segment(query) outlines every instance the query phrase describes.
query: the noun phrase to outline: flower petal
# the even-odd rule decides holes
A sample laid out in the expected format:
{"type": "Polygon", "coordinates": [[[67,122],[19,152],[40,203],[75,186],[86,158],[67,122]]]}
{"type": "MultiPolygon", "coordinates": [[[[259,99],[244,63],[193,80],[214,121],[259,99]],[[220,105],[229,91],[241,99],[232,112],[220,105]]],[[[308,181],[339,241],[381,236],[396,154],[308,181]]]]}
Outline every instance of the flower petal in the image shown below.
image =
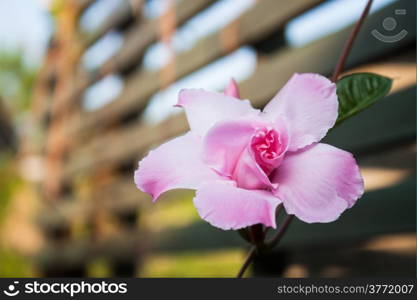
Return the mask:
{"type": "Polygon", "coordinates": [[[253,156],[266,174],[270,175],[273,170],[278,167],[284,158],[286,153],[288,149],[289,141],[289,137],[288,130],[284,122],[282,122],[282,119],[278,119],[273,126],[267,126],[263,132],[261,133],[258,132],[253,138],[251,142],[251,151],[253,156]],[[269,154],[273,154],[268,157],[268,155],[262,154],[262,150],[269,150],[269,154]],[[262,149],[260,153],[258,149],[262,149]]]}
{"type": "Polygon", "coordinates": [[[206,91],[199,89],[185,89],[180,92],[179,99],[177,106],[181,106],[185,109],[189,125],[192,131],[196,134],[202,136],[216,123],[219,121],[251,115],[258,115],[259,111],[254,109],[248,100],[242,100],[219,93],[206,91]]]}
{"type": "Polygon", "coordinates": [[[229,84],[225,90],[224,93],[225,95],[230,96],[236,98],[240,98],[240,95],[238,86],[235,80],[232,78],[229,83],[229,84]]]}
{"type": "Polygon", "coordinates": [[[281,201],[269,192],[260,190],[247,190],[235,187],[231,182],[219,181],[214,181],[202,185],[198,190],[194,202],[200,216],[212,225],[225,230],[232,229],[238,229],[259,223],[276,228],[275,217],[275,210],[277,206],[281,201]]]}
{"type": "Polygon", "coordinates": [[[326,78],[317,74],[306,73],[304,74],[294,74],[291,78],[279,92],[268,104],[264,109],[265,117],[270,120],[274,120],[281,116],[285,119],[290,131],[291,141],[289,150],[294,151],[321,140],[325,136],[327,132],[334,124],[338,115],[338,102],[336,92],[336,85],[326,78]]]}
{"type": "Polygon", "coordinates": [[[178,188],[195,189],[203,182],[209,180],[217,180],[221,177],[214,171],[202,162],[201,157],[201,143],[199,138],[189,132],[186,134],[176,138],[163,144],[151,152],[139,162],[139,168],[135,171],[134,178],[137,187],[141,190],[151,195],[154,201],[165,191],[178,188]]]}
{"type": "Polygon", "coordinates": [[[247,147],[243,152],[237,164],[232,176],[233,180],[236,182],[238,187],[251,190],[258,189],[268,189],[272,190],[276,189],[277,185],[271,182],[268,176],[262,168],[257,162],[253,152],[247,147]]]}
{"type": "Polygon", "coordinates": [[[246,120],[238,120],[234,121],[226,121],[220,122],[213,126],[207,133],[203,140],[203,161],[218,171],[225,176],[231,176],[242,153],[249,144],[253,134],[254,134],[258,122],[246,120]]]}
{"type": "Polygon", "coordinates": [[[364,189],[363,180],[355,160],[351,153],[347,152],[326,144],[320,143],[308,147],[298,152],[288,154],[271,180],[279,185],[275,194],[282,200],[287,212],[295,215],[300,219],[308,223],[317,222],[330,222],[336,220],[344,210],[353,206],[358,198],[362,196],[364,189]]]}
{"type": "Polygon", "coordinates": [[[273,189],[275,186],[270,181],[267,175],[256,160],[255,155],[251,149],[251,140],[256,131],[260,128],[269,126],[257,118],[246,118],[232,121],[226,121],[220,122],[213,126],[207,133],[203,141],[203,161],[224,176],[234,180],[239,187],[247,189],[273,189]]]}

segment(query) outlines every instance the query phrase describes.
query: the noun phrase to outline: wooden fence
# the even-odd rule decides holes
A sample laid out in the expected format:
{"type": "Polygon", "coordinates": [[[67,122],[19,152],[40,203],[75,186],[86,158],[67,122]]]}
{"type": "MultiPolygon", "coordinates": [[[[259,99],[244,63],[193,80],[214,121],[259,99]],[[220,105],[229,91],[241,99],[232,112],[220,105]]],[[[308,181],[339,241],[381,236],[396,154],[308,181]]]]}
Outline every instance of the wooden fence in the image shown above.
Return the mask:
{"type": "MultiPolygon", "coordinates": [[[[216,2],[212,0],[193,0],[171,1],[171,5],[161,17],[149,18],[142,13],[143,0],[121,1],[120,6],[92,32],[83,32],[78,24],[86,10],[94,10],[98,0],[69,0],[63,2],[56,15],[56,32],[52,39],[42,68],[39,74],[33,98],[33,125],[42,135],[42,139],[30,140],[31,152],[44,157],[45,177],[40,186],[40,194],[44,204],[38,220],[47,241],[37,260],[42,274],[50,276],[88,275],[87,265],[97,257],[104,257],[111,264],[111,274],[118,276],[135,276],[142,261],[142,254],[151,249],[165,249],[175,251],[195,247],[192,241],[198,233],[208,235],[199,247],[215,248],[218,240],[225,247],[243,244],[231,233],[218,231],[201,225],[192,226],[181,232],[166,232],[159,237],[150,237],[152,244],[148,245],[141,229],[136,226],[142,200],[147,201],[148,197],[135,188],[132,175],[139,159],[151,148],[187,130],[184,113],[173,115],[157,124],[148,124],[140,118],[151,97],[157,92],[189,74],[227,55],[243,46],[249,46],[257,51],[257,65],[253,75],[239,84],[242,96],[251,100],[255,106],[262,107],[280,88],[294,72],[315,72],[327,75],[331,73],[351,27],[345,28],[301,47],[292,47],[285,42],[283,31],[290,20],[322,4],[322,0],[259,0],[223,28],[200,39],[191,49],[177,53],[161,70],[153,71],[142,68],[142,60],[149,47],[159,41],[169,40],[175,30],[216,2]],[[87,89],[109,75],[118,75],[124,80],[123,88],[115,99],[101,108],[89,111],[82,108],[83,96],[87,89]],[[80,62],[84,53],[112,31],[120,32],[124,38],[120,49],[94,70],[86,70],[80,62]],[[173,237],[168,244],[162,237],[169,235],[173,237]]],[[[363,168],[368,192],[353,211],[347,213],[337,222],[325,225],[307,225],[300,222],[294,223],[283,247],[295,253],[280,270],[291,277],[291,266],[301,262],[306,265],[310,275],[328,274],[317,268],[302,249],[316,249],[311,257],[317,259],[318,240],[324,245],[341,240],[356,242],[382,234],[415,231],[415,184],[409,178],[414,176],[415,100],[415,2],[401,0],[373,14],[367,19],[347,63],[348,71],[372,71],[394,78],[394,87],[389,97],[362,114],[348,121],[328,136],[328,142],[354,152],[363,168]],[[399,24],[408,30],[406,37],[394,44],[381,42],[370,35],[371,29],[380,28],[384,17],[392,15],[395,8],[406,8],[408,15],[399,24]]],[[[273,257],[266,260],[259,257],[254,271],[269,275],[273,257]]],[[[330,259],[328,264],[337,264],[348,265],[347,261],[337,262],[330,259]]],[[[337,251],[344,253],[342,247],[336,247],[337,251]]]]}

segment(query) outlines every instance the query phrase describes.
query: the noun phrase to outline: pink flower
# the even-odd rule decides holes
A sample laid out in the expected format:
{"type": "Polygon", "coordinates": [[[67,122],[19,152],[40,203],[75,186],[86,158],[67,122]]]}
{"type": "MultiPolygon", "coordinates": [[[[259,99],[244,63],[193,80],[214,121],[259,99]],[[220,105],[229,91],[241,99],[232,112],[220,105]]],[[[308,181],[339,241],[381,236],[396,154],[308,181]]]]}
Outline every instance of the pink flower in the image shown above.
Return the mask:
{"type": "Polygon", "coordinates": [[[295,74],[262,111],[253,108],[248,100],[239,100],[237,85],[233,81],[224,94],[194,89],[180,91],[178,106],[184,107],[191,130],[184,135],[167,142],[149,153],[140,163],[135,175],[135,182],[138,188],[152,196],[154,201],[165,191],[176,188],[197,189],[194,202],[200,216],[214,226],[224,229],[238,229],[259,223],[276,228],[275,209],[282,202],[288,214],[293,214],[305,222],[330,222],[336,220],[344,210],[353,206],[363,193],[363,181],[354,157],[350,153],[323,143],[318,143],[335,123],[338,115],[338,103],[335,84],[317,74],[295,74]]]}

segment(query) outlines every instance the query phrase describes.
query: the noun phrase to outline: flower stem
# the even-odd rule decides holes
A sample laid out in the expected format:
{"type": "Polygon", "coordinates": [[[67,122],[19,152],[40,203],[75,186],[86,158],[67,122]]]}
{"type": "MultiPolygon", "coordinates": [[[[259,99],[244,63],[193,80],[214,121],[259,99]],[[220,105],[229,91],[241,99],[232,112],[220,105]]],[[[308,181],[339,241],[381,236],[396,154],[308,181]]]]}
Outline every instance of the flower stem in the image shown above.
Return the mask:
{"type": "Polygon", "coordinates": [[[276,246],[280,241],[286,232],[294,217],[294,215],[288,215],[284,220],[278,231],[275,235],[266,245],[268,248],[272,248],[276,246]]]}
{"type": "Polygon", "coordinates": [[[335,68],[333,75],[331,79],[332,82],[336,82],[341,72],[343,71],[345,63],[350,52],[352,48],[354,42],[364,21],[370,10],[373,0],[368,0],[368,2],[360,18],[356,24],[349,37],[343,49],[341,56],[340,56],[335,68]]]}
{"type": "Polygon", "coordinates": [[[257,246],[261,245],[263,243],[264,239],[264,229],[262,224],[254,224],[256,225],[252,225],[249,230],[249,234],[251,241],[251,243],[257,246]]]}
{"type": "MultiPolygon", "coordinates": [[[[272,248],[278,244],[287,230],[294,216],[292,215],[288,215],[284,221],[276,234],[266,245],[267,248],[272,248]]],[[[252,261],[254,257],[255,252],[256,253],[257,248],[254,244],[250,249],[244,263],[243,264],[237,275],[237,278],[241,278],[252,261]]]]}
{"type": "Polygon", "coordinates": [[[253,258],[256,251],[256,246],[252,246],[249,251],[247,257],[244,262],[237,275],[237,278],[242,278],[246,270],[252,261],[253,258]]]}

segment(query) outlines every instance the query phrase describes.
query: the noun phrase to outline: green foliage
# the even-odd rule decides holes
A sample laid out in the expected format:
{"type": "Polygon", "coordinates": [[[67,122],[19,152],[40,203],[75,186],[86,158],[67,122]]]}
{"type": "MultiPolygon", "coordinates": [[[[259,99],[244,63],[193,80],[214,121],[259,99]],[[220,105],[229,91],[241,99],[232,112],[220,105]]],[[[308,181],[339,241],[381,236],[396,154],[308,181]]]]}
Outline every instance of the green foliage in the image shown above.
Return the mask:
{"type": "Polygon", "coordinates": [[[339,100],[339,116],[337,120],[336,125],[340,124],[343,121],[370,106],[387,95],[391,88],[392,84],[392,79],[377,74],[369,73],[355,73],[344,77],[337,82],[337,93],[339,100]]]}
{"type": "Polygon", "coordinates": [[[244,257],[244,254],[241,249],[236,249],[232,248],[213,251],[190,251],[170,253],[169,254],[155,253],[147,257],[144,265],[139,275],[142,277],[234,277],[241,264],[244,257]]]}
{"type": "Polygon", "coordinates": [[[10,107],[16,112],[27,109],[29,104],[30,98],[36,75],[36,70],[30,67],[25,63],[23,55],[21,51],[0,50],[0,98],[2,98],[8,102],[10,107]]]}
{"type": "MultiPolygon", "coordinates": [[[[36,74],[36,69],[28,66],[24,59],[22,51],[0,50],[0,230],[9,212],[9,207],[17,190],[21,187],[22,182],[18,175],[16,163],[12,152],[2,150],[6,149],[9,150],[6,146],[13,142],[13,129],[14,117],[29,109],[29,105],[36,74]]],[[[31,272],[29,259],[23,255],[3,245],[2,235],[0,238],[0,277],[21,277],[30,276],[31,272]]]]}
{"type": "MultiPolygon", "coordinates": [[[[12,198],[13,193],[18,189],[21,183],[16,173],[16,167],[8,154],[0,153],[0,229],[6,216],[8,208],[12,198]]],[[[4,248],[2,245],[2,241],[0,239],[0,277],[25,277],[30,275],[29,267],[29,263],[27,258],[9,249],[4,248]]]]}
{"type": "Polygon", "coordinates": [[[0,247],[0,277],[30,277],[31,275],[30,269],[29,267],[30,263],[27,258],[24,257],[11,250],[7,250],[0,247]]]}
{"type": "Polygon", "coordinates": [[[9,203],[10,203],[13,192],[19,187],[20,181],[18,177],[16,172],[16,168],[13,162],[10,158],[10,154],[0,153],[0,227],[3,220],[9,203]]]}

